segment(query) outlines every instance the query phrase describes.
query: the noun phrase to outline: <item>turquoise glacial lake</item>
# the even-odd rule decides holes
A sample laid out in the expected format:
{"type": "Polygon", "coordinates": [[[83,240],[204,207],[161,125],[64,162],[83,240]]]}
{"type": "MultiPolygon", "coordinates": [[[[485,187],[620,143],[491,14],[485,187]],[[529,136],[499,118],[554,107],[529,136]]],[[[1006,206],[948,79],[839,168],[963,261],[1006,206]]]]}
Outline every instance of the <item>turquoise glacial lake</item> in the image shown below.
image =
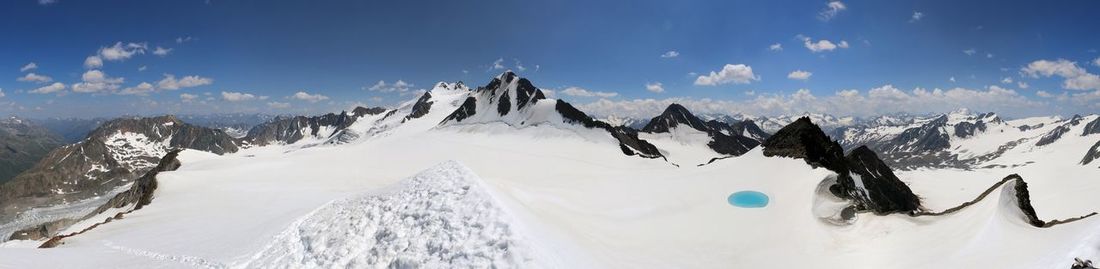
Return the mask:
{"type": "Polygon", "coordinates": [[[748,208],[761,208],[766,206],[769,202],[769,197],[765,194],[760,192],[754,191],[740,191],[732,194],[728,197],[728,202],[732,205],[737,207],[748,208]]]}

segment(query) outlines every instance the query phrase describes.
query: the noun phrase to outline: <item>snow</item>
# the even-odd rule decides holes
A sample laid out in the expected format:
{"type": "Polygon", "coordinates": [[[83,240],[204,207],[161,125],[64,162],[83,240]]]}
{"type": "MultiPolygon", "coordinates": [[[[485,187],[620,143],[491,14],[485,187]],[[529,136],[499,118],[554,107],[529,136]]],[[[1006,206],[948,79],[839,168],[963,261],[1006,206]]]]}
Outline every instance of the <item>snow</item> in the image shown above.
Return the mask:
{"type": "Polygon", "coordinates": [[[711,137],[705,132],[699,131],[687,126],[671,127],[667,133],[652,133],[640,132],[638,137],[655,145],[670,162],[683,166],[695,166],[701,164],[705,164],[713,158],[725,156],[716,152],[707,146],[707,143],[711,141],[711,137]]]}
{"type": "MultiPolygon", "coordinates": [[[[80,267],[104,268],[195,267],[400,267],[645,268],[1066,268],[1076,257],[1100,261],[1100,217],[1047,228],[1034,228],[1021,219],[1009,187],[957,213],[936,217],[860,214],[852,221],[831,221],[848,203],[824,195],[835,173],[807,166],[803,160],[764,156],[760,148],[704,166],[694,166],[711,154],[699,134],[677,129],[668,134],[642,134],[681,166],[676,167],[663,160],[625,156],[606,132],[566,124],[554,116],[552,99],[505,115],[480,112],[470,122],[439,124],[470,92],[462,86],[445,84],[432,90],[433,109],[421,118],[405,120],[412,103],[400,105],[393,116],[367,115],[348,128],[361,136],[351,143],[274,145],[247,149],[223,156],[190,150],[180,153],[181,169],[159,174],[156,197],[149,206],[65,241],[65,245],[49,250],[30,249],[31,242],[7,242],[0,251],[0,267],[23,268],[80,267]],[[770,197],[766,208],[736,208],[726,202],[730,194],[747,190],[758,191],[770,197]]],[[[897,172],[931,210],[941,210],[972,199],[981,191],[1010,174],[1019,173],[1029,184],[1031,199],[1041,219],[1076,217],[1100,209],[1100,170],[1075,164],[1100,135],[1080,136],[1080,125],[1055,143],[1041,147],[1020,144],[987,164],[1031,164],[970,170],[919,170],[897,172]]],[[[118,136],[141,149],[157,149],[137,136],[118,136]]]]}
{"type": "Polygon", "coordinates": [[[431,168],[397,185],[396,189],[339,200],[324,206],[293,224],[277,237],[271,245],[244,263],[242,267],[259,268],[377,267],[384,268],[428,267],[432,268],[455,267],[474,268],[501,267],[512,268],[525,266],[531,260],[525,242],[510,224],[512,220],[483,189],[476,175],[457,162],[451,161],[431,168]]]}

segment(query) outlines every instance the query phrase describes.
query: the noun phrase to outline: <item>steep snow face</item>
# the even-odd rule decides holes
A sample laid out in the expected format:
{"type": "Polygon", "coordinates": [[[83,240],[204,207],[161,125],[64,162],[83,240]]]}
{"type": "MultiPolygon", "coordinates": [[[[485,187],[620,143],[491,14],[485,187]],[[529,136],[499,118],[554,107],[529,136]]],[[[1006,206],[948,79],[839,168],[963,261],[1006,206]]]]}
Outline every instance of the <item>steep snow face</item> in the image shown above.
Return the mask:
{"type": "Polygon", "coordinates": [[[560,113],[556,111],[554,105],[556,100],[546,99],[542,91],[534,86],[527,79],[518,77],[513,72],[506,72],[491,80],[489,84],[472,92],[459,109],[445,119],[441,125],[451,125],[489,123],[503,123],[514,126],[549,124],[559,126],[572,125],[565,122],[560,113]]]}
{"type": "Polygon", "coordinates": [[[322,268],[343,267],[406,268],[489,268],[519,268],[532,266],[532,256],[526,244],[535,242],[523,239],[512,224],[514,220],[482,186],[481,180],[468,169],[457,162],[450,161],[424,171],[392,188],[332,202],[322,207],[288,227],[272,244],[242,265],[247,268],[322,268]]]}
{"type": "MultiPolygon", "coordinates": [[[[147,169],[157,165],[148,159],[152,156],[164,156],[167,152],[169,146],[167,142],[171,140],[171,136],[162,140],[154,140],[145,135],[140,133],[126,132],[121,130],[106,138],[104,142],[110,155],[115,161],[124,166],[128,170],[134,171],[147,169]]],[[[91,169],[95,170],[98,168],[94,167],[91,169]]]]}
{"type": "Polygon", "coordinates": [[[693,166],[707,163],[710,159],[725,156],[716,152],[706,145],[713,139],[705,132],[697,130],[685,125],[670,128],[667,132],[661,133],[649,133],[645,132],[639,133],[639,138],[646,140],[655,145],[670,162],[680,165],[684,165],[693,166]]]}

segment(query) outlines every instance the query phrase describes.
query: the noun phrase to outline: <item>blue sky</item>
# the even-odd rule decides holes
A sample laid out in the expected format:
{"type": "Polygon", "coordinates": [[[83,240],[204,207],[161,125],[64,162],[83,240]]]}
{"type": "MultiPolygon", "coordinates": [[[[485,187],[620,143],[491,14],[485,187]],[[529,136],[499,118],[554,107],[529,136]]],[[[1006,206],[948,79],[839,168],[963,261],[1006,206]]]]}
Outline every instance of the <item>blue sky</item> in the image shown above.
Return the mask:
{"type": "Polygon", "coordinates": [[[123,1],[15,0],[0,3],[0,30],[6,38],[0,44],[0,112],[27,117],[82,117],[133,114],[254,112],[271,113],[319,113],[344,109],[354,105],[393,105],[440,81],[462,81],[477,87],[508,68],[532,80],[536,85],[593,113],[638,116],[654,114],[670,102],[680,102],[702,112],[773,114],[812,112],[862,116],[896,112],[925,113],[946,111],[963,107],[1015,116],[1100,112],[1100,34],[1100,1],[475,1],[123,1]],[[399,80],[411,86],[393,87],[399,80]]]}

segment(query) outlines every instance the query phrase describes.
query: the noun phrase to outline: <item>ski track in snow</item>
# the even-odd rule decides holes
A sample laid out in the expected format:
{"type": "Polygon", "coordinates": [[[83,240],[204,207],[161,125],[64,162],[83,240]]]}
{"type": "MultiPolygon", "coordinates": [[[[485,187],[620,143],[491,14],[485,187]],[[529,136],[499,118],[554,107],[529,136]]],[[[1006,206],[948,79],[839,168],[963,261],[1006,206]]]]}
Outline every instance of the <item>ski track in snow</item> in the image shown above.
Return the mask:
{"type": "Polygon", "coordinates": [[[112,242],[108,241],[102,241],[102,244],[107,247],[130,255],[144,257],[160,261],[168,261],[180,263],[194,267],[209,268],[227,268],[226,265],[199,257],[183,255],[173,255],[138,249],[116,245],[112,242]]]}
{"type": "Polygon", "coordinates": [[[529,267],[531,254],[509,222],[510,218],[483,188],[470,170],[455,161],[449,161],[421,173],[388,190],[330,202],[293,223],[270,244],[249,259],[232,267],[239,268],[333,268],[337,267],[360,268],[504,268],[529,267]]]}

